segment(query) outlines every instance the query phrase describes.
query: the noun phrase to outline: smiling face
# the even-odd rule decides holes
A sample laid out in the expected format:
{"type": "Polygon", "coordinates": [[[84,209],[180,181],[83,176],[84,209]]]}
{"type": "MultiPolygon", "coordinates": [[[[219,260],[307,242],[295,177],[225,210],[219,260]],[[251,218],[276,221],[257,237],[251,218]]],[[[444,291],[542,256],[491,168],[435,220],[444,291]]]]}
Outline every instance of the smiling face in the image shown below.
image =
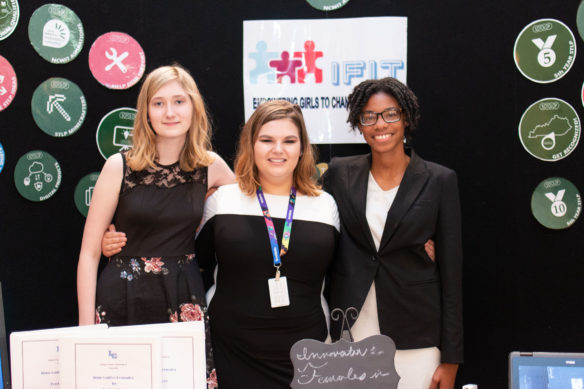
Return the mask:
{"type": "MultiPolygon", "coordinates": [[[[369,145],[373,154],[390,153],[404,153],[403,143],[405,132],[405,128],[408,124],[404,119],[403,113],[399,121],[391,123],[386,123],[380,115],[377,116],[377,121],[372,125],[366,126],[359,124],[359,128],[361,131],[365,140],[369,145]]],[[[391,108],[400,110],[401,108],[395,98],[383,92],[378,92],[370,97],[361,112],[373,112],[378,113],[391,108]]]]}
{"type": "Polygon", "coordinates": [[[153,95],[148,105],[148,116],[150,123],[158,138],[180,138],[185,139],[188,131],[191,126],[193,113],[193,105],[190,98],[177,79],[166,83],[153,95]]]}
{"type": "Polygon", "coordinates": [[[281,194],[289,192],[291,186],[293,182],[294,171],[298,163],[301,152],[301,143],[298,129],[292,120],[288,119],[280,119],[268,122],[263,125],[257,133],[257,137],[254,143],[254,160],[258,173],[258,177],[261,185],[267,193],[281,194]]]}

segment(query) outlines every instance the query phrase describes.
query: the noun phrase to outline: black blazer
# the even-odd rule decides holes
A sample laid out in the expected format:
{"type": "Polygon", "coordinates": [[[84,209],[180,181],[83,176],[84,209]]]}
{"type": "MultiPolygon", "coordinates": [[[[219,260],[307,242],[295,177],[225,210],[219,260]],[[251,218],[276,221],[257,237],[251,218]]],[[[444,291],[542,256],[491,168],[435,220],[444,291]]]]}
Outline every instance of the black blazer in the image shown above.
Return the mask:
{"type": "MultiPolygon", "coordinates": [[[[371,159],[371,154],[332,159],[323,178],[323,188],[334,196],[338,206],[341,222],[341,233],[326,292],[330,309],[354,307],[360,310],[373,281],[375,281],[380,333],[391,336],[399,350],[437,346],[441,349],[442,362],[461,363],[463,358],[462,301],[462,258],[460,212],[457,178],[454,171],[434,163],[425,161],[412,152],[410,161],[388,214],[379,250],[375,248],[366,217],[366,198],[371,159]],[[436,262],[432,261],[425,251],[424,244],[429,238],[435,240],[436,262]]],[[[331,336],[335,341],[340,335],[340,320],[331,322],[331,336]]]]}

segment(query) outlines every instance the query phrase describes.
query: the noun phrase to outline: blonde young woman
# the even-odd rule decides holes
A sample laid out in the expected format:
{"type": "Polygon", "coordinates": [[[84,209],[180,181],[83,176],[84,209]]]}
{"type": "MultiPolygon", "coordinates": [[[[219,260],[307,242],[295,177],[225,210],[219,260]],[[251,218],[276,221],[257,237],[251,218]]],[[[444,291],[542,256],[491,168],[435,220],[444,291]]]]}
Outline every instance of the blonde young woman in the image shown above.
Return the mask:
{"type": "MultiPolygon", "coordinates": [[[[164,66],[154,70],[146,78],[138,96],[136,118],[133,130],[133,147],[130,151],[113,155],[106,161],[95,187],[85,226],[78,267],[77,281],[80,326],[103,321],[111,325],[207,320],[204,290],[199,269],[194,259],[194,234],[202,216],[205,197],[208,188],[233,182],[233,173],[221,158],[210,151],[210,127],[203,100],[195,82],[186,70],[178,66],[164,66]],[[97,281],[102,236],[112,221],[127,235],[127,242],[118,255],[112,256],[97,281]]],[[[208,348],[208,372],[211,382],[216,379],[211,363],[212,353],[208,348]]]]}
{"type": "Polygon", "coordinates": [[[300,108],[286,101],[271,101],[261,105],[248,120],[241,133],[235,167],[237,184],[220,187],[206,202],[202,228],[197,240],[197,256],[201,267],[211,270],[217,261],[216,291],[209,305],[211,329],[220,388],[272,389],[289,388],[294,374],[289,354],[291,346],[298,340],[306,338],[325,340],[328,334],[321,293],[325,274],[332,260],[339,227],[337,208],[331,196],[318,189],[312,177],[315,172],[315,160],[300,108]],[[285,290],[279,295],[274,289],[285,290]]]}

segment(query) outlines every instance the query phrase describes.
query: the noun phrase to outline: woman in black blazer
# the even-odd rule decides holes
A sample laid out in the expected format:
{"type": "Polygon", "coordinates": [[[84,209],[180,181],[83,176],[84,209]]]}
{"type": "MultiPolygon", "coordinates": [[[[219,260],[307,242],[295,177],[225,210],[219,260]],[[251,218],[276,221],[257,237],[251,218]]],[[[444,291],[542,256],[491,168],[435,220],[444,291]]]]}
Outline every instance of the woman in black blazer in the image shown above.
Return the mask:
{"type": "MultiPolygon", "coordinates": [[[[379,80],[368,80],[356,86],[349,98],[349,124],[361,132],[371,149],[371,154],[333,159],[323,179],[324,189],[333,195],[337,203],[341,219],[341,231],[336,256],[330,276],[329,303],[331,309],[354,307],[361,311],[356,321],[349,320],[355,341],[379,333],[390,336],[397,345],[396,368],[401,377],[399,389],[453,389],[457,370],[463,358],[462,303],[462,261],[460,211],[456,173],[450,169],[422,159],[407,147],[419,119],[419,108],[416,95],[406,86],[392,77],[379,80]],[[435,260],[426,254],[425,243],[429,240],[435,241],[435,260]]],[[[340,338],[340,322],[332,322],[331,338],[340,338]]]]}

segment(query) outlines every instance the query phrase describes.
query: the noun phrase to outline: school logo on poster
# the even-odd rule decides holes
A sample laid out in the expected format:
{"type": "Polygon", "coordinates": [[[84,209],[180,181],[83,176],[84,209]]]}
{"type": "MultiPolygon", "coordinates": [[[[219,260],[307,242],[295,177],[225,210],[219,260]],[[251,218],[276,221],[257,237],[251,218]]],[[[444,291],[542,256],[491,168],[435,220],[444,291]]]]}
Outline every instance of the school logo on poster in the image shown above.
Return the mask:
{"type": "Polygon", "coordinates": [[[284,20],[244,21],[244,47],[243,62],[245,115],[247,120],[260,104],[277,99],[284,99],[299,105],[303,112],[311,141],[315,143],[361,143],[364,139],[358,134],[351,132],[347,122],[347,97],[355,85],[365,80],[392,77],[406,83],[407,69],[407,17],[380,17],[374,18],[308,20],[284,20]],[[354,34],[355,29],[372,39],[364,41],[354,34]]]}

